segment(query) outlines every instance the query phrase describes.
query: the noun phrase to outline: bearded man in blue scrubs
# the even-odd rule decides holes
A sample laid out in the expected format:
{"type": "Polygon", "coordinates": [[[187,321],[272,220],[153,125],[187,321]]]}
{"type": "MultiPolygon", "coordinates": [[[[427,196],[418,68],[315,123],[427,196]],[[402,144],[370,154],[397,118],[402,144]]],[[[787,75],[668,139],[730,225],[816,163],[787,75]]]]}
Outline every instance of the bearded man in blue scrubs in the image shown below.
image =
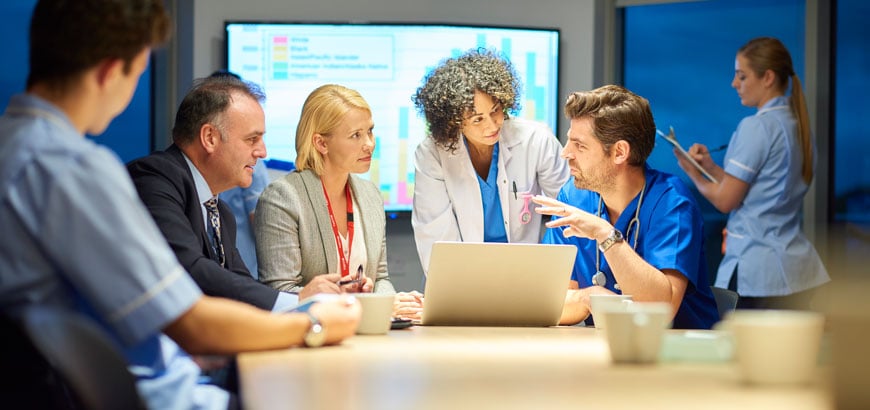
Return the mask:
{"type": "Polygon", "coordinates": [[[562,188],[556,199],[537,196],[532,200],[540,205],[536,212],[553,216],[543,239],[544,243],[576,245],[578,252],[561,320],[561,324],[575,324],[590,317],[589,294],[631,294],[634,301],[668,302],[674,311],[673,328],[709,329],[720,318],[708,279],[703,247],[703,222],[699,207],[688,189],[679,178],[651,168],[645,163],[654,146],[656,129],[648,101],[620,86],[610,85],[586,92],[574,92],[567,100],[565,112],[571,124],[561,156],[568,160],[573,178],[562,188]]]}

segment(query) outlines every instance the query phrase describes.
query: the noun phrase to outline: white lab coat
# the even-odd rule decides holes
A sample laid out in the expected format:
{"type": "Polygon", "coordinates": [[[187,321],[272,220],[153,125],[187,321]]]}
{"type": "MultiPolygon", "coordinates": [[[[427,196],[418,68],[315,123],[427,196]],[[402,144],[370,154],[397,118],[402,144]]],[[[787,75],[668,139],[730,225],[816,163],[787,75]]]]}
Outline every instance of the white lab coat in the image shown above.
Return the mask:
{"type": "MultiPolygon", "coordinates": [[[[431,138],[426,138],[417,148],[415,154],[415,182],[412,215],[412,223],[418,252],[424,273],[428,272],[429,258],[432,246],[437,241],[453,241],[482,242],[484,238],[483,213],[482,199],[475,171],[473,167],[464,140],[458,143],[454,154],[436,145],[431,138]]],[[[534,204],[530,202],[531,220],[526,224],[521,224],[520,215],[524,207],[522,193],[541,194],[554,198],[569,177],[570,171],[566,161],[559,156],[561,144],[545,124],[517,118],[512,118],[505,121],[501,130],[500,145],[498,160],[498,190],[508,242],[538,243],[541,235],[542,216],[533,211],[534,204]],[[516,182],[517,194],[515,198],[513,186],[516,182]]]]}

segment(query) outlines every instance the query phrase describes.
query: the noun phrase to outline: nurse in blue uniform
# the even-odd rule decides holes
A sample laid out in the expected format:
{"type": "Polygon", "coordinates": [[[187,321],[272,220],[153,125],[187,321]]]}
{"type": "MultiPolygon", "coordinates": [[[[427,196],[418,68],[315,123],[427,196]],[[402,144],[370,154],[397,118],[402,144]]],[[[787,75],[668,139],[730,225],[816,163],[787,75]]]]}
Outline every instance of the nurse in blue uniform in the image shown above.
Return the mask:
{"type": "Polygon", "coordinates": [[[830,280],[816,250],[803,233],[800,226],[801,204],[813,178],[814,162],[814,146],[811,138],[805,99],[788,50],[775,38],[764,37],[751,40],[738,50],[735,62],[735,74],[732,85],[737,91],[743,105],[759,109],[754,115],[744,118],[730,140],[722,168],[713,162],[706,146],[695,143],[688,151],[719,183],[707,181],[679,155],[680,164],[702,195],[720,211],[728,213],[726,250],[717,275],[716,286],[729,288],[739,293],[738,308],[787,308],[808,309],[815,289],[830,280]],[[791,81],[791,95],[785,95],[791,81]]]}

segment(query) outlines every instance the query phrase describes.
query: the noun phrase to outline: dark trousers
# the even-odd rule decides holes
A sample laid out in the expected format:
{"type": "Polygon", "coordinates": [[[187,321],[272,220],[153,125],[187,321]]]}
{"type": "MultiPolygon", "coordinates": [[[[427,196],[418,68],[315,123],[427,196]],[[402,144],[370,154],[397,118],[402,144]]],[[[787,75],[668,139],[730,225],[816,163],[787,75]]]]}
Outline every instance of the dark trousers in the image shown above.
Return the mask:
{"type": "MultiPolygon", "coordinates": [[[[811,301],[816,294],[819,288],[814,288],[784,296],[747,297],[740,294],[736,309],[779,309],[802,310],[813,310],[811,307],[811,301]]],[[[737,268],[736,265],[727,288],[737,292],[737,268]]]]}

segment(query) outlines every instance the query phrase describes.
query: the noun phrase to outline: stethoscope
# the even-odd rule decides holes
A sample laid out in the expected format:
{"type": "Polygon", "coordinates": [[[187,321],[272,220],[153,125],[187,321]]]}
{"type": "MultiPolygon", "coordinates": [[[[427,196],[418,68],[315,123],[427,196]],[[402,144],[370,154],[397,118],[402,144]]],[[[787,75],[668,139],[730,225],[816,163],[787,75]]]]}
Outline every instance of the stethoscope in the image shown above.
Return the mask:
{"type": "MultiPolygon", "coordinates": [[[[631,248],[636,251],[640,226],[639,215],[645,190],[646,181],[644,183],[638,197],[637,207],[633,217],[628,224],[625,237],[627,238],[632,229],[634,225],[634,243],[631,248]]],[[[607,280],[606,275],[600,270],[600,250],[596,241],[595,250],[596,248],[596,273],[593,275],[592,280],[593,285],[605,287],[606,286],[607,280]]],[[[602,214],[603,199],[599,196],[597,215],[600,218],[602,214]]],[[[616,290],[620,290],[619,284],[615,282],[614,287],[616,290]]]]}

